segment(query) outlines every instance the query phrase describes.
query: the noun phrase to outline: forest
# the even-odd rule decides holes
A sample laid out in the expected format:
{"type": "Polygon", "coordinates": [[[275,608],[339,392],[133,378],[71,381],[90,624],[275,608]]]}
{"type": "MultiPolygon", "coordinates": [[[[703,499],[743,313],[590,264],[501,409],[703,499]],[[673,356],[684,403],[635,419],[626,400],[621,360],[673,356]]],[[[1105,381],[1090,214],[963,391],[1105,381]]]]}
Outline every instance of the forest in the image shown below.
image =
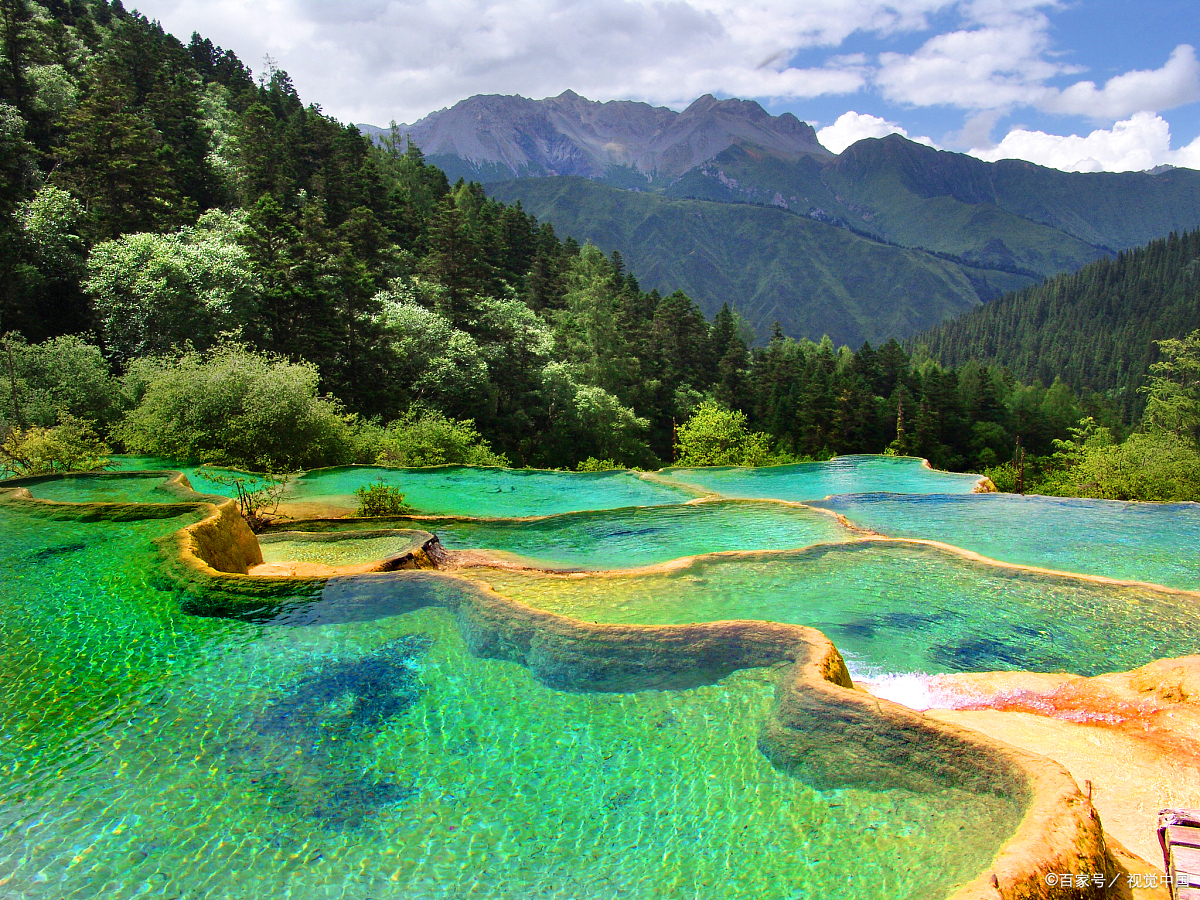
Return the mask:
{"type": "Polygon", "coordinates": [[[1134,424],[1144,411],[1147,397],[1140,391],[1151,365],[1159,360],[1157,341],[1181,338],[1200,325],[1200,230],[1171,235],[1006,296],[911,339],[910,344],[921,347],[944,364],[957,365],[972,359],[1001,365],[1026,382],[1061,377],[1078,390],[1105,393],[1122,423],[1134,424]]]}
{"type": "Polygon", "coordinates": [[[865,344],[857,350],[775,334],[761,347],[730,303],[710,323],[685,293],[644,292],[619,255],[560,236],[520,208],[490,200],[478,184],[450,181],[396,130],[375,142],[302,101],[287,75],[268,61],[257,76],[232,53],[195,34],[186,46],[116,0],[0,0],[3,59],[0,74],[0,424],[9,471],[39,471],[99,464],[112,450],[278,471],[355,462],[406,465],[453,463],[579,468],[689,464],[769,464],[863,452],[919,455],[949,469],[989,470],[1022,455],[1050,460],[1086,417],[1117,441],[1131,423],[1115,396],[1047,370],[964,357],[945,368],[927,348],[865,344]]]}

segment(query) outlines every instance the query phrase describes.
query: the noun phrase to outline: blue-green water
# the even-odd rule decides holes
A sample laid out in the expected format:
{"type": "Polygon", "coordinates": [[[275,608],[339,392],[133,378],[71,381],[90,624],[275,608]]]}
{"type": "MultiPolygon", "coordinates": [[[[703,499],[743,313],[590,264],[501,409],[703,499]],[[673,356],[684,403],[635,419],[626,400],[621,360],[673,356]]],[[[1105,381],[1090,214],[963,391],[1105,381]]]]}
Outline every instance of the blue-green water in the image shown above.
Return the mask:
{"type": "Polygon", "coordinates": [[[979,482],[981,476],[937,471],[925,467],[922,461],[913,457],[859,456],[840,456],[829,461],[759,468],[716,467],[712,468],[670,468],[662,471],[662,477],[716,493],[723,497],[746,499],[774,499],[797,502],[808,502],[839,494],[873,492],[887,492],[911,494],[944,493],[971,493],[979,482]]]}
{"type": "Polygon", "coordinates": [[[543,516],[598,509],[675,504],[689,500],[694,495],[681,488],[649,482],[630,472],[620,471],[584,474],[539,470],[502,469],[453,466],[423,469],[352,467],[315,471],[292,479],[285,501],[317,503],[353,510],[357,505],[354,490],[381,480],[402,490],[406,503],[419,513],[434,515],[497,517],[543,516]]]}
{"type": "Polygon", "coordinates": [[[131,455],[114,455],[110,461],[109,470],[115,472],[133,472],[143,470],[168,470],[182,472],[187,478],[192,488],[199,493],[230,497],[236,497],[236,490],[232,484],[214,480],[212,476],[223,474],[237,477],[244,480],[246,488],[252,490],[261,486],[265,483],[260,476],[243,471],[185,464],[163,458],[131,455]]]}
{"type": "MultiPolygon", "coordinates": [[[[335,618],[303,603],[270,624],[191,617],[155,543],[199,515],[125,522],[0,498],[0,895],[27,898],[396,898],[713,898],[938,897],[982,870],[1022,816],[1014,800],[962,790],[817,790],[769,764],[756,742],[774,702],[777,670],[746,670],[693,689],[610,693],[553,691],[520,665],[472,656],[451,614],[437,607],[411,611],[420,595],[471,591],[469,583],[437,573],[383,575],[382,594],[335,618]]],[[[937,540],[1010,562],[1191,588],[1200,586],[1198,507],[969,495],[976,477],[933,472],[911,459],[854,457],[764,470],[670,470],[645,478],[626,472],[593,475],[451,467],[428,470],[338,468],[292,479],[293,502],[353,508],[353,489],[383,474],[423,514],[484,518],[414,522],[453,548],[490,549],[550,568],[629,569],[696,555],[697,559],[660,570],[563,576],[486,567],[466,572],[511,598],[589,622],[664,624],[746,618],[813,625],[832,637],[857,675],[1027,669],[1097,674],[1200,651],[1200,607],[1192,595],[1028,574],[912,544],[861,540],[824,512],[779,502],[689,501],[703,491],[734,497],[815,500],[861,526],[894,536],[937,540]]],[[[162,504],[179,499],[158,477],[55,479],[30,486],[41,500],[162,504]]],[[[342,542],[290,537],[265,547],[281,559],[334,550],[338,562],[388,554],[416,539],[376,530],[342,542]]],[[[181,468],[160,460],[124,458],[122,469],[181,468]]],[[[185,466],[196,491],[230,492],[185,466]]]]}
{"type": "Polygon", "coordinates": [[[845,540],[850,533],[828,514],[781,504],[734,501],[642,508],[566,515],[531,521],[466,521],[429,524],[447,548],[500,550],[537,566],[591,569],[618,569],[657,564],[682,557],[723,551],[805,547],[814,544],[845,540]]]}
{"type": "Polygon", "coordinates": [[[1200,606],[1194,597],[1031,575],[971,562],[933,548],[884,542],[836,546],[797,553],[761,554],[744,558],[705,558],[668,571],[640,574],[562,578],[522,572],[475,569],[469,573],[503,594],[536,607],[591,622],[659,625],[737,619],[755,619],[808,625],[827,633],[857,673],[964,672],[1005,670],[1064,671],[1087,675],[1136,668],[1154,659],[1200,652],[1200,606]]]}
{"type": "MultiPolygon", "coordinates": [[[[550,690],[517,665],[469,655],[449,614],[437,609],[304,628],[184,616],[152,542],[191,519],[132,522],[70,522],[42,517],[32,505],[0,504],[0,891],[25,900],[154,896],[220,900],[339,898],[675,898],[923,898],[940,896],[981,870],[1021,817],[1013,800],[953,789],[934,792],[843,790],[819,792],[774,768],[757,749],[757,732],[774,703],[776,672],[752,669],[692,690],[605,694],[550,690]],[[854,873],[845,866],[847,836],[854,836],[854,873]]],[[[393,589],[402,594],[408,583],[399,572],[393,589]]]]}
{"type": "Polygon", "coordinates": [[[63,502],[155,503],[172,503],[180,501],[180,493],[166,487],[167,476],[159,475],[151,476],[131,474],[127,475],[98,476],[92,475],[69,476],[30,483],[25,486],[36,499],[63,502]]]}
{"type": "Polygon", "coordinates": [[[1125,503],[1112,501],[992,494],[963,496],[902,497],[875,495],[839,497],[816,505],[842,513],[855,524],[891,536],[937,540],[1005,562],[1134,581],[1144,581],[1187,590],[1200,589],[1200,504],[1125,503]]]}

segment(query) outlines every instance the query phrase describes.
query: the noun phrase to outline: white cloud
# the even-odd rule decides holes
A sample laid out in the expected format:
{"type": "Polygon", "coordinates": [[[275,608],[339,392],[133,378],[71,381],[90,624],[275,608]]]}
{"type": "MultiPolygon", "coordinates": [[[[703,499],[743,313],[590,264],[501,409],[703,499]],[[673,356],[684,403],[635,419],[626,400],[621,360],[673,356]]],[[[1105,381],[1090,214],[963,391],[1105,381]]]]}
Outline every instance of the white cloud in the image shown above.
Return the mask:
{"type": "Polygon", "coordinates": [[[392,118],[408,122],[477,93],[515,93],[535,97],[554,95],[570,88],[592,99],[637,99],[681,107],[706,92],[783,100],[852,93],[865,86],[871,71],[861,58],[833,58],[823,65],[793,68],[787,63],[801,49],[837,47],[855,32],[885,35],[927,29],[929,14],[952,8],[959,0],[762,0],[751,4],[733,0],[434,0],[264,0],[134,0],[139,9],[185,40],[194,29],[231,50],[256,69],[266,53],[290,74],[305,100],[315,101],[343,120],[385,123],[392,118]]]}
{"type": "Polygon", "coordinates": [[[937,107],[968,112],[963,129],[939,137],[951,146],[987,147],[992,126],[1015,110],[1092,117],[1098,125],[1128,119],[1100,137],[1057,136],[1020,128],[1006,137],[1002,152],[1075,156],[1062,165],[1133,165],[1147,154],[1158,162],[1168,152],[1133,113],[1164,111],[1200,99],[1200,62],[1192,46],[1181,43],[1159,69],[1124,72],[1100,84],[1083,77],[1056,42],[1051,15],[1071,0],[658,0],[261,0],[131,0],[184,41],[194,29],[235,52],[257,71],[266,53],[291,75],[302,97],[344,121],[386,124],[391,118],[407,123],[479,92],[549,97],[570,88],[594,100],[632,99],[681,108],[705,92],[783,102],[869,92],[898,106],[881,119],[850,112],[821,133],[828,146],[904,129],[889,119],[902,119],[898,107],[937,107]],[[913,53],[866,52],[861,39],[852,49],[843,44],[855,34],[878,39],[896,35],[922,35],[923,43],[913,53]],[[931,33],[935,15],[958,17],[951,31],[931,33]],[[1142,148],[1119,149],[1131,140],[1142,148]]]}
{"type": "Polygon", "coordinates": [[[930,138],[922,136],[910,137],[907,131],[896,123],[868,114],[861,114],[854,111],[848,111],[840,116],[833,124],[820,129],[817,133],[818,139],[823,146],[835,153],[840,153],[847,147],[860,140],[867,138],[879,138],[892,134],[898,134],[916,142],[935,147],[936,145],[930,138]]]}
{"type": "Polygon", "coordinates": [[[1119,121],[1110,129],[1098,129],[1085,136],[1073,135],[1061,136],[1023,129],[1014,129],[995,147],[988,149],[972,149],[970,154],[989,161],[1011,158],[1028,160],[1037,164],[1067,171],[1140,171],[1164,164],[1200,169],[1200,137],[1184,148],[1172,151],[1169,124],[1159,116],[1148,112],[1140,112],[1125,120],[1119,121]]]}
{"type": "Polygon", "coordinates": [[[912,54],[882,53],[872,81],[887,100],[919,106],[945,105],[970,110],[1004,110],[1028,106],[1045,111],[1111,121],[1142,111],[1160,112],[1200,100],[1200,63],[1192,46],[1179,44],[1162,67],[1154,70],[1134,70],[1112,77],[1099,89],[1094,81],[1083,80],[1061,89],[1049,84],[1053,79],[1082,71],[1059,60],[1050,39],[1051,21],[1042,10],[1055,7],[1054,0],[1014,2],[995,0],[980,0],[962,5],[966,28],[933,36],[912,54]]]}
{"type": "Polygon", "coordinates": [[[1100,119],[1114,119],[1143,111],[1162,111],[1200,100],[1200,64],[1192,46],[1184,44],[1177,46],[1164,66],[1156,70],[1135,70],[1112,78],[1099,90],[1093,81],[1081,81],[1048,98],[1042,105],[1047,110],[1070,114],[1078,114],[1100,119]]]}
{"type": "Polygon", "coordinates": [[[913,54],[882,53],[875,82],[885,98],[896,102],[921,106],[947,105],[972,110],[994,109],[1036,103],[1045,93],[1045,81],[1070,70],[1063,64],[1049,60],[1049,22],[1043,13],[1017,9],[1000,16],[988,8],[981,27],[935,35],[913,54]]]}

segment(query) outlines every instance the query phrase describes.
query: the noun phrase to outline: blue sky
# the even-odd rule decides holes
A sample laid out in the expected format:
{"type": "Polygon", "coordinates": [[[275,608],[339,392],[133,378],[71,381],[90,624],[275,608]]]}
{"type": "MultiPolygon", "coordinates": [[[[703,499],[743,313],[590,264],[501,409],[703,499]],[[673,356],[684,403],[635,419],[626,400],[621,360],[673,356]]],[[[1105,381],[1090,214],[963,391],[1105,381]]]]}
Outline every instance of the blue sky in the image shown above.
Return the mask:
{"type": "Polygon", "coordinates": [[[818,127],[822,141],[836,151],[854,139],[893,131],[987,159],[1018,157],[1070,170],[1124,170],[1171,164],[1200,168],[1200,2],[1187,0],[760,0],[288,0],[141,0],[136,7],[184,40],[196,29],[260,69],[267,53],[292,76],[303,97],[346,122],[409,122],[477,93],[517,93],[537,99],[571,89],[594,100],[635,99],[680,109],[703,93],[756,99],[774,114],[789,111],[818,127]]]}

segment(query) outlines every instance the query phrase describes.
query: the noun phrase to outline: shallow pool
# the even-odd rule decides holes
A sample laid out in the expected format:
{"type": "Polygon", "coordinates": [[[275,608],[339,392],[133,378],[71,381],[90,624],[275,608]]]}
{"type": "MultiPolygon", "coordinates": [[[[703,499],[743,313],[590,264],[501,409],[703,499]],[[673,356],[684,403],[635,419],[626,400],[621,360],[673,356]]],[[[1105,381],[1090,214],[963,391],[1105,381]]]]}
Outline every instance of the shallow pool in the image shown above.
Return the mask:
{"type": "Polygon", "coordinates": [[[724,551],[803,547],[813,544],[844,540],[851,534],[827,513],[775,503],[731,501],[570,514],[531,521],[445,521],[428,524],[448,549],[497,549],[537,566],[590,569],[617,569],[651,565],[682,557],[724,551]]]}
{"type": "Polygon", "coordinates": [[[385,560],[417,549],[429,538],[429,534],[423,531],[397,530],[384,532],[355,530],[346,532],[329,532],[310,534],[287,532],[259,536],[264,562],[271,563],[290,561],[317,563],[333,566],[353,565],[385,560]]]}
{"type": "Polygon", "coordinates": [[[1159,658],[1200,653],[1200,607],[1194,597],[1031,575],[970,562],[937,549],[900,543],[858,543],[791,553],[762,554],[745,558],[706,558],[670,571],[567,578],[489,569],[470,570],[469,576],[529,605],[591,622],[657,624],[753,619],[808,625],[827,633],[857,674],[1015,670],[1064,671],[1087,675],[1132,669],[1159,658]]]}
{"type": "Polygon", "coordinates": [[[877,495],[841,497],[817,505],[845,514],[852,522],[890,536],[923,538],[940,541],[1006,562],[1126,580],[1144,581],[1182,589],[1200,589],[1200,504],[1135,503],[998,494],[962,496],[901,497],[877,495]]]}
{"type": "Polygon", "coordinates": [[[243,480],[245,487],[251,490],[257,489],[266,483],[261,475],[238,470],[215,467],[193,465],[156,457],[125,455],[115,455],[111,457],[109,470],[115,472],[130,472],[146,470],[168,470],[181,472],[187,477],[192,489],[199,493],[230,497],[236,497],[236,489],[233,485],[213,478],[235,477],[243,480]]]}
{"type": "Polygon", "coordinates": [[[981,476],[932,470],[918,458],[863,455],[835,457],[830,461],[758,468],[717,467],[709,468],[669,468],[660,472],[663,478],[707,490],[728,498],[769,499],[804,502],[847,493],[888,492],[912,494],[945,493],[972,493],[981,476]]]}
{"type": "Polygon", "coordinates": [[[982,870],[1022,817],[1014,800],[952,788],[927,794],[901,790],[816,790],[774,768],[757,749],[757,732],[773,707],[777,671],[751,669],[691,690],[604,694],[551,690],[518,665],[470,656],[449,613],[436,609],[306,628],[183,616],[175,588],[163,575],[154,541],[190,520],[63,522],[9,502],[0,507],[0,836],[0,884],[8,895],[30,899],[154,896],[248,900],[263,898],[604,898],[923,898],[939,896],[982,870]],[[848,836],[853,836],[853,871],[845,865],[848,836]]]}
{"type": "Polygon", "coordinates": [[[542,470],[505,469],[453,466],[419,469],[403,469],[359,466],[315,471],[294,478],[285,497],[286,502],[320,504],[352,512],[357,506],[354,490],[380,481],[398,488],[405,494],[405,502],[420,514],[491,517],[521,517],[554,515],[568,512],[638,506],[677,504],[691,499],[695,494],[679,487],[650,482],[631,472],[621,471],[583,474],[542,470]]]}
{"type": "Polygon", "coordinates": [[[176,503],[181,501],[182,492],[166,486],[169,476],[162,475],[113,474],[109,475],[88,475],[66,476],[22,484],[36,499],[76,503],[104,502],[111,503],[176,503]]]}

